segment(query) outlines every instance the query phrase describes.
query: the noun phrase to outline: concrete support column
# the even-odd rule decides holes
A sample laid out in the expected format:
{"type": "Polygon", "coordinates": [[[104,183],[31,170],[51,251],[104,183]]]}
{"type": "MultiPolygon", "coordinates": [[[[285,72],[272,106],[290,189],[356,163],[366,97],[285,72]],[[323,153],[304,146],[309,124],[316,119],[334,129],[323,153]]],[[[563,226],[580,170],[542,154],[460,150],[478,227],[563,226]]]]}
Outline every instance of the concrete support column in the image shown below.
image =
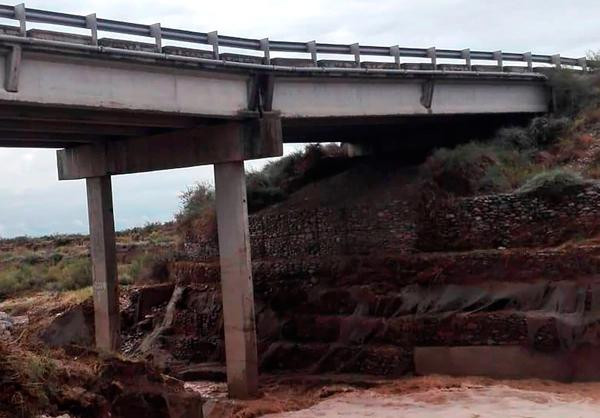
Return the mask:
{"type": "Polygon", "coordinates": [[[115,351],[119,349],[120,342],[119,307],[115,233],[113,213],[111,177],[107,176],[86,178],[90,237],[90,243],[92,263],[94,308],[95,316],[95,336],[97,348],[110,351],[115,351]]]}
{"type": "Polygon", "coordinates": [[[371,155],[375,152],[373,144],[368,142],[352,143],[346,143],[341,144],[344,151],[349,158],[360,157],[371,155]]]}
{"type": "Polygon", "coordinates": [[[258,369],[253,289],[248,222],[244,165],[243,161],[223,163],[215,164],[215,183],[220,260],[226,352],[227,380],[228,378],[229,397],[241,399],[255,397],[258,392],[258,369]]]}

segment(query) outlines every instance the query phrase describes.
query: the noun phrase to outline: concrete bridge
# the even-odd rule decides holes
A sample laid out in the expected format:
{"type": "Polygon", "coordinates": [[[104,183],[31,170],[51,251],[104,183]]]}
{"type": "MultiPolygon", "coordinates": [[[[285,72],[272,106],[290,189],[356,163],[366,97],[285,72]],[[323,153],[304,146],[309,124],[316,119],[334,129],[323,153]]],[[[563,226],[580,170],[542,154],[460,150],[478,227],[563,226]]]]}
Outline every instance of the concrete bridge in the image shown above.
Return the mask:
{"type": "Polygon", "coordinates": [[[246,39],[210,33],[203,33],[101,19],[93,15],[81,16],[0,5],[0,17],[16,20],[16,25],[0,27],[0,79],[5,85],[0,91],[0,147],[57,147],[58,175],[60,180],[87,179],[97,347],[116,351],[119,347],[119,311],[111,175],[214,164],[215,174],[228,381],[231,397],[255,396],[258,378],[252,276],[249,251],[244,160],[282,155],[282,142],[341,141],[366,145],[374,137],[414,144],[403,133],[416,132],[444,138],[505,120],[548,112],[552,96],[543,74],[536,66],[572,67],[586,71],[585,59],[517,53],[387,47],[246,39]],[[148,43],[98,37],[103,32],[149,37],[148,43]],[[27,28],[32,22],[58,25],[57,32],[27,28]],[[346,55],[347,60],[327,60],[329,54],[346,55]],[[88,34],[74,34],[72,29],[85,30],[88,34]]]}

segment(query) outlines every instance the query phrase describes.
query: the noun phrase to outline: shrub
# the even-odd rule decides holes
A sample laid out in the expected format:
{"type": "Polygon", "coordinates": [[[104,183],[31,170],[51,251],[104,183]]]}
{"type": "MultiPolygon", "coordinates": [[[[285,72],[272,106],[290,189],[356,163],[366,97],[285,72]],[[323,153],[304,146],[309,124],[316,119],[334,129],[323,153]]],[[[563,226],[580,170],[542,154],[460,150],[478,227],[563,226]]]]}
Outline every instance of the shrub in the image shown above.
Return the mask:
{"type": "Polygon", "coordinates": [[[588,67],[591,69],[600,69],[600,50],[595,51],[591,50],[587,52],[586,57],[588,61],[588,67]]]}
{"type": "Polygon", "coordinates": [[[184,223],[203,215],[205,212],[214,208],[215,196],[214,189],[211,185],[204,183],[196,183],[195,185],[189,188],[180,195],[180,199],[182,203],[182,209],[175,216],[176,221],[179,223],[184,223]]]}
{"type": "Polygon", "coordinates": [[[516,127],[501,128],[496,134],[493,140],[496,144],[504,148],[515,149],[523,151],[531,149],[537,146],[535,139],[531,136],[529,131],[526,128],[516,127]]]}
{"type": "Polygon", "coordinates": [[[428,158],[423,167],[425,178],[429,178],[442,190],[458,196],[463,196],[486,192],[503,191],[507,186],[507,180],[497,166],[498,162],[495,148],[491,145],[473,142],[457,146],[453,149],[442,148],[437,150],[428,158]]]}
{"type": "Polygon", "coordinates": [[[213,187],[205,183],[197,183],[197,184],[183,192],[180,196],[182,207],[179,213],[174,216],[177,224],[177,228],[182,234],[187,236],[197,234],[216,237],[215,193],[213,187]]]}
{"type": "MultiPolygon", "coordinates": [[[[260,170],[246,173],[247,202],[249,213],[255,212],[266,207],[285,200],[291,193],[310,182],[336,173],[347,167],[342,165],[330,163],[332,159],[341,160],[346,160],[345,154],[340,146],[333,144],[323,145],[317,144],[308,146],[302,151],[297,151],[275,160],[269,162],[260,170]]],[[[214,203],[215,195],[214,190],[211,186],[201,183],[181,193],[182,209],[175,217],[181,233],[207,236],[216,232],[215,224],[214,203]]]]}
{"type": "Polygon", "coordinates": [[[128,275],[129,280],[135,283],[160,283],[168,281],[169,277],[169,265],[170,259],[166,254],[144,253],[133,260],[129,268],[128,275]]]}
{"type": "Polygon", "coordinates": [[[42,263],[44,259],[40,254],[32,253],[27,253],[23,258],[22,262],[29,265],[34,265],[42,263]]]}
{"type": "Polygon", "coordinates": [[[517,190],[517,193],[534,193],[542,196],[553,197],[560,197],[579,189],[589,183],[580,176],[581,175],[572,171],[562,168],[541,172],[528,180],[517,190]]]}
{"type": "Polygon", "coordinates": [[[92,276],[91,261],[87,258],[66,258],[56,265],[49,268],[45,280],[47,282],[44,287],[49,290],[62,291],[76,290],[92,285],[92,276]]]}
{"type": "Polygon", "coordinates": [[[263,208],[282,201],[287,198],[287,193],[283,190],[281,186],[276,185],[277,178],[268,174],[265,171],[247,172],[247,195],[248,209],[251,214],[263,208]]]}
{"type": "Polygon", "coordinates": [[[537,146],[542,147],[546,147],[556,142],[560,137],[562,135],[567,132],[572,123],[569,118],[563,117],[558,118],[542,116],[533,119],[528,127],[528,134],[537,146]]]}
{"type": "Polygon", "coordinates": [[[582,110],[597,102],[598,95],[594,86],[596,81],[595,77],[578,73],[567,69],[562,70],[555,70],[548,73],[549,83],[552,87],[554,93],[553,97],[554,99],[555,113],[561,116],[573,117],[582,110]]]}
{"type": "Polygon", "coordinates": [[[566,133],[572,125],[572,121],[568,118],[562,117],[543,116],[532,119],[527,127],[509,127],[498,130],[492,140],[493,144],[505,149],[513,149],[521,152],[525,152],[539,148],[546,148],[555,143],[566,133]]]}
{"type": "Polygon", "coordinates": [[[28,290],[35,287],[36,281],[34,275],[33,268],[30,266],[24,265],[20,268],[13,267],[9,269],[3,270],[0,273],[0,296],[5,297],[20,292],[28,290]]]}
{"type": "Polygon", "coordinates": [[[336,144],[310,144],[304,150],[295,152],[268,163],[262,170],[248,173],[247,178],[248,208],[251,213],[284,200],[292,193],[307,184],[337,173],[347,168],[346,162],[350,161],[341,147],[336,144]]]}

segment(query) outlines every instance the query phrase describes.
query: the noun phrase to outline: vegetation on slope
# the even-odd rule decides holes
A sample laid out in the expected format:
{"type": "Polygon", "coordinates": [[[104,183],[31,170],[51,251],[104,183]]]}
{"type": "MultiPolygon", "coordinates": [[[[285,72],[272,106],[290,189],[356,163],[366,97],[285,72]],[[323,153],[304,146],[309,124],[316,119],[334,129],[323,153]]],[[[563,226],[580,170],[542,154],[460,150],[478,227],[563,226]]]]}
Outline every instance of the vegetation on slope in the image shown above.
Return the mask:
{"type": "Polygon", "coordinates": [[[594,51],[591,50],[587,52],[588,66],[592,69],[600,69],[600,50],[594,51]]]}
{"type": "MultiPolygon", "coordinates": [[[[62,292],[84,288],[92,285],[91,262],[89,256],[88,237],[81,235],[55,235],[37,238],[21,237],[0,240],[0,300],[18,294],[43,290],[62,292]]],[[[166,279],[169,257],[165,254],[171,254],[175,248],[175,231],[170,224],[149,224],[142,227],[117,232],[117,243],[120,255],[118,264],[119,282],[124,285],[162,281],[166,279]]]]}
{"type": "Polygon", "coordinates": [[[552,197],[559,197],[572,191],[580,189],[588,183],[580,174],[563,168],[555,169],[544,171],[528,179],[517,191],[517,193],[534,193],[545,196],[552,197]]]}
{"type": "MultiPolygon", "coordinates": [[[[264,208],[281,202],[287,199],[289,195],[306,185],[337,173],[347,168],[350,162],[340,146],[334,144],[324,145],[309,145],[303,150],[295,152],[267,163],[261,170],[246,172],[248,212],[253,213],[264,208]]],[[[204,183],[198,183],[181,194],[181,210],[175,216],[179,231],[185,236],[199,235],[216,238],[215,192],[211,185],[204,183]]]]}
{"type": "MultiPolygon", "coordinates": [[[[436,150],[423,165],[421,173],[425,184],[434,190],[453,196],[464,196],[515,191],[528,182],[527,190],[544,179],[545,189],[551,180],[556,182],[556,189],[561,190],[561,181],[569,178],[574,181],[576,174],[566,175],[565,169],[589,150],[593,139],[589,133],[590,129],[595,130],[600,122],[600,75],[582,75],[566,70],[549,74],[549,80],[554,89],[555,112],[551,115],[533,119],[527,127],[511,127],[500,129],[491,140],[466,143],[451,149],[443,148],[436,150]],[[537,176],[537,181],[527,181],[537,176]],[[556,176],[557,172],[565,175],[556,176]],[[539,175],[549,170],[545,175],[539,175]]],[[[600,149],[594,158],[592,170],[586,167],[582,174],[591,178],[600,177],[600,149]]]]}

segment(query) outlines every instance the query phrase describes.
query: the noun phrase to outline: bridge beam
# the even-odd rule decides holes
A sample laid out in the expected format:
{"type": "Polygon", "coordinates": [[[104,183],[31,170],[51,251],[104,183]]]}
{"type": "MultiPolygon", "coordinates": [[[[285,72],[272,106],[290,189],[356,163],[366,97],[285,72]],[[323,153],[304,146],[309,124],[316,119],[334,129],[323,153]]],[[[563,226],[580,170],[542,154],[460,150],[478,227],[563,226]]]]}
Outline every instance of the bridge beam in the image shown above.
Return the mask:
{"type": "Polygon", "coordinates": [[[261,118],[244,121],[231,121],[218,124],[178,130],[157,135],[129,138],[121,140],[78,146],[57,151],[58,172],[60,181],[118,174],[125,174],[177,168],[278,156],[283,154],[281,121],[278,114],[265,112],[261,118]]]}
{"type": "Polygon", "coordinates": [[[258,368],[253,288],[247,208],[245,174],[243,161],[214,164],[218,231],[225,340],[227,376],[230,397],[244,399],[256,396],[258,392],[258,368]]]}
{"type": "Polygon", "coordinates": [[[90,236],[90,249],[92,261],[93,290],[96,346],[100,349],[108,351],[118,351],[120,335],[118,285],[114,220],[113,212],[111,180],[110,176],[89,178],[86,180],[88,204],[88,209],[90,236]]]}

